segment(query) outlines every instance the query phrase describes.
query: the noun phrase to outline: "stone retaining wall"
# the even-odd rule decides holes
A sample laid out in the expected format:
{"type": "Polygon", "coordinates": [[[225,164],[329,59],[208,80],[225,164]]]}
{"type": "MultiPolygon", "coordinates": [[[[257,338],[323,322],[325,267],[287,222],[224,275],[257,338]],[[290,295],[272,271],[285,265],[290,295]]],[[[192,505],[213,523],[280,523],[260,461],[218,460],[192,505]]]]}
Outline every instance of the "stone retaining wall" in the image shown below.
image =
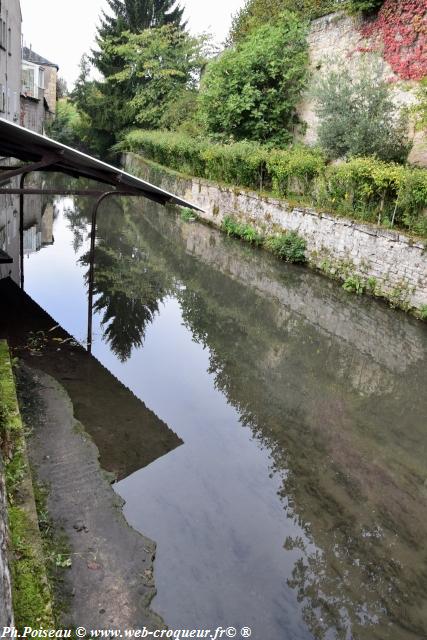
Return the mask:
{"type": "Polygon", "coordinates": [[[368,224],[360,224],[349,219],[318,212],[310,207],[292,204],[272,197],[265,197],[251,191],[222,186],[200,178],[189,178],[148,161],[135,154],[127,153],[124,157],[125,166],[134,173],[192,202],[205,211],[199,217],[219,227],[225,216],[231,215],[256,227],[258,231],[267,234],[293,230],[306,239],[308,260],[310,265],[343,280],[351,276],[357,276],[375,290],[376,295],[381,295],[396,305],[408,309],[420,309],[427,304],[427,255],[425,243],[414,240],[404,234],[368,224]]]}

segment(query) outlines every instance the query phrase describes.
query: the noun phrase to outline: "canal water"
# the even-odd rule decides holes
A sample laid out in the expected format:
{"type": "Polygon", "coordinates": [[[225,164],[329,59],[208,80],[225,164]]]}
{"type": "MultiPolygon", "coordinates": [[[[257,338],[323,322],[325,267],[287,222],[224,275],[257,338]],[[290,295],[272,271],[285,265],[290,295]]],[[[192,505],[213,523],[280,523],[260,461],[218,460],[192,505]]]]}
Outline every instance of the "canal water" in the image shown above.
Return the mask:
{"type": "MultiPolygon", "coordinates": [[[[131,525],[156,541],[155,580],[158,593],[152,605],[171,628],[237,628],[250,627],[255,640],[407,640],[426,638],[427,618],[427,326],[376,301],[347,294],[340,286],[304,268],[287,265],[199,223],[184,222],[176,212],[145,202],[128,199],[105,202],[100,212],[95,261],[94,356],[179,436],[183,444],[126,477],[118,476],[114,488],[125,501],[124,514],[131,525]]],[[[82,344],[86,340],[89,203],[79,198],[57,200],[43,243],[26,243],[25,290],[82,344]]]]}

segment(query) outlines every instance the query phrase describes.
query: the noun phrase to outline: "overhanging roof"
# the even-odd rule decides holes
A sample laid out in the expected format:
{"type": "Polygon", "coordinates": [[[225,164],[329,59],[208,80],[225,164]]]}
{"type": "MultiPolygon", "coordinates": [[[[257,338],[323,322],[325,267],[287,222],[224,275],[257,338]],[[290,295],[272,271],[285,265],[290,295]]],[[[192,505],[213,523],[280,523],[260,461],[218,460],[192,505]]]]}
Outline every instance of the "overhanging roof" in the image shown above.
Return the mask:
{"type": "MultiPolygon", "coordinates": [[[[39,170],[64,173],[73,177],[82,177],[113,186],[120,190],[134,192],[134,195],[142,195],[161,204],[171,203],[194,209],[200,209],[194,205],[164,190],[134,176],[115,167],[60,143],[8,121],[0,118],[0,156],[15,158],[25,162],[36,163],[41,162],[48,157],[49,162],[39,170]]],[[[2,176],[0,171],[0,182],[2,176]]]]}

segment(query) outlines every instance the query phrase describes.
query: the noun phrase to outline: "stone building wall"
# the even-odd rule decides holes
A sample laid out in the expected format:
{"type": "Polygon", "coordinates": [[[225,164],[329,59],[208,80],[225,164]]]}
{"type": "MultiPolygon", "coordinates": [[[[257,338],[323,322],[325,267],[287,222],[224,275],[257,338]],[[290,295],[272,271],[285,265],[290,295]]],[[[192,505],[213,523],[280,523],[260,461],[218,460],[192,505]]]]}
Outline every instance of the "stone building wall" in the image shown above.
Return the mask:
{"type": "Polygon", "coordinates": [[[148,162],[139,156],[129,153],[123,158],[130,171],[171,192],[179,195],[204,210],[199,217],[219,227],[225,216],[230,215],[254,226],[264,234],[278,233],[285,231],[296,231],[306,240],[308,261],[310,265],[336,277],[358,276],[366,282],[368,278],[375,279],[375,291],[399,306],[418,309],[427,304],[427,256],[425,244],[413,240],[404,234],[368,224],[360,224],[348,219],[318,212],[307,206],[294,206],[283,200],[261,196],[251,191],[221,186],[203,179],[186,177],[148,162]]]}
{"type": "Polygon", "coordinates": [[[56,114],[57,90],[57,76],[58,74],[56,66],[47,66],[47,64],[44,68],[45,72],[45,85],[44,96],[48,105],[49,110],[51,114],[56,114]]]}
{"type": "Polygon", "coordinates": [[[19,0],[3,0],[0,4],[0,20],[3,26],[0,38],[0,117],[9,120],[17,122],[19,119],[19,99],[21,88],[21,24],[22,20],[19,0]]]}
{"type": "MultiPolygon", "coordinates": [[[[20,125],[26,128],[43,135],[46,118],[46,110],[43,96],[39,99],[32,98],[21,95],[21,106],[20,125]]],[[[43,94],[42,89],[39,93],[43,94]]]]}
{"type": "MultiPolygon", "coordinates": [[[[317,77],[327,68],[328,64],[335,66],[346,67],[357,69],[361,58],[359,49],[364,50],[375,47],[374,43],[362,35],[360,29],[363,23],[361,18],[349,16],[342,12],[337,12],[315,20],[311,24],[308,38],[309,42],[310,65],[312,74],[312,81],[298,110],[301,119],[307,124],[307,129],[302,141],[308,144],[314,144],[317,139],[318,120],[315,113],[315,104],[310,94],[317,77]]],[[[393,91],[396,104],[400,106],[411,106],[416,102],[415,91],[418,83],[411,81],[399,81],[389,64],[384,60],[384,77],[388,80],[393,79],[393,91]]],[[[411,132],[414,136],[414,146],[408,161],[421,166],[427,166],[427,138],[422,132],[415,133],[411,132]]]]}

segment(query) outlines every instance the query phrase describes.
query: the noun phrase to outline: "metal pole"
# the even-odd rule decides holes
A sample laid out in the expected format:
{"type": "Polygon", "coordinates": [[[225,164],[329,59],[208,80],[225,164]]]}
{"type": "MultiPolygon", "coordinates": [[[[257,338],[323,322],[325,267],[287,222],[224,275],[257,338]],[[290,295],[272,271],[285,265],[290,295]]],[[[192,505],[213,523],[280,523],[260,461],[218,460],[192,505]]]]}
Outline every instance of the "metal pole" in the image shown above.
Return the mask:
{"type": "MultiPolygon", "coordinates": [[[[19,197],[20,201],[20,208],[19,212],[20,216],[20,224],[19,228],[20,238],[20,279],[21,289],[24,290],[24,195],[22,192],[19,197]]],[[[23,173],[20,178],[20,189],[23,190],[24,188],[25,179],[28,174],[27,173],[23,173]]]]}
{"type": "Polygon", "coordinates": [[[93,303],[94,281],[94,267],[95,257],[96,235],[97,214],[100,204],[108,197],[114,195],[123,195],[114,191],[110,191],[102,194],[96,201],[92,210],[91,231],[90,253],[89,274],[88,305],[88,318],[87,341],[87,350],[90,355],[92,351],[92,342],[93,332],[92,328],[93,318],[93,303]]]}

